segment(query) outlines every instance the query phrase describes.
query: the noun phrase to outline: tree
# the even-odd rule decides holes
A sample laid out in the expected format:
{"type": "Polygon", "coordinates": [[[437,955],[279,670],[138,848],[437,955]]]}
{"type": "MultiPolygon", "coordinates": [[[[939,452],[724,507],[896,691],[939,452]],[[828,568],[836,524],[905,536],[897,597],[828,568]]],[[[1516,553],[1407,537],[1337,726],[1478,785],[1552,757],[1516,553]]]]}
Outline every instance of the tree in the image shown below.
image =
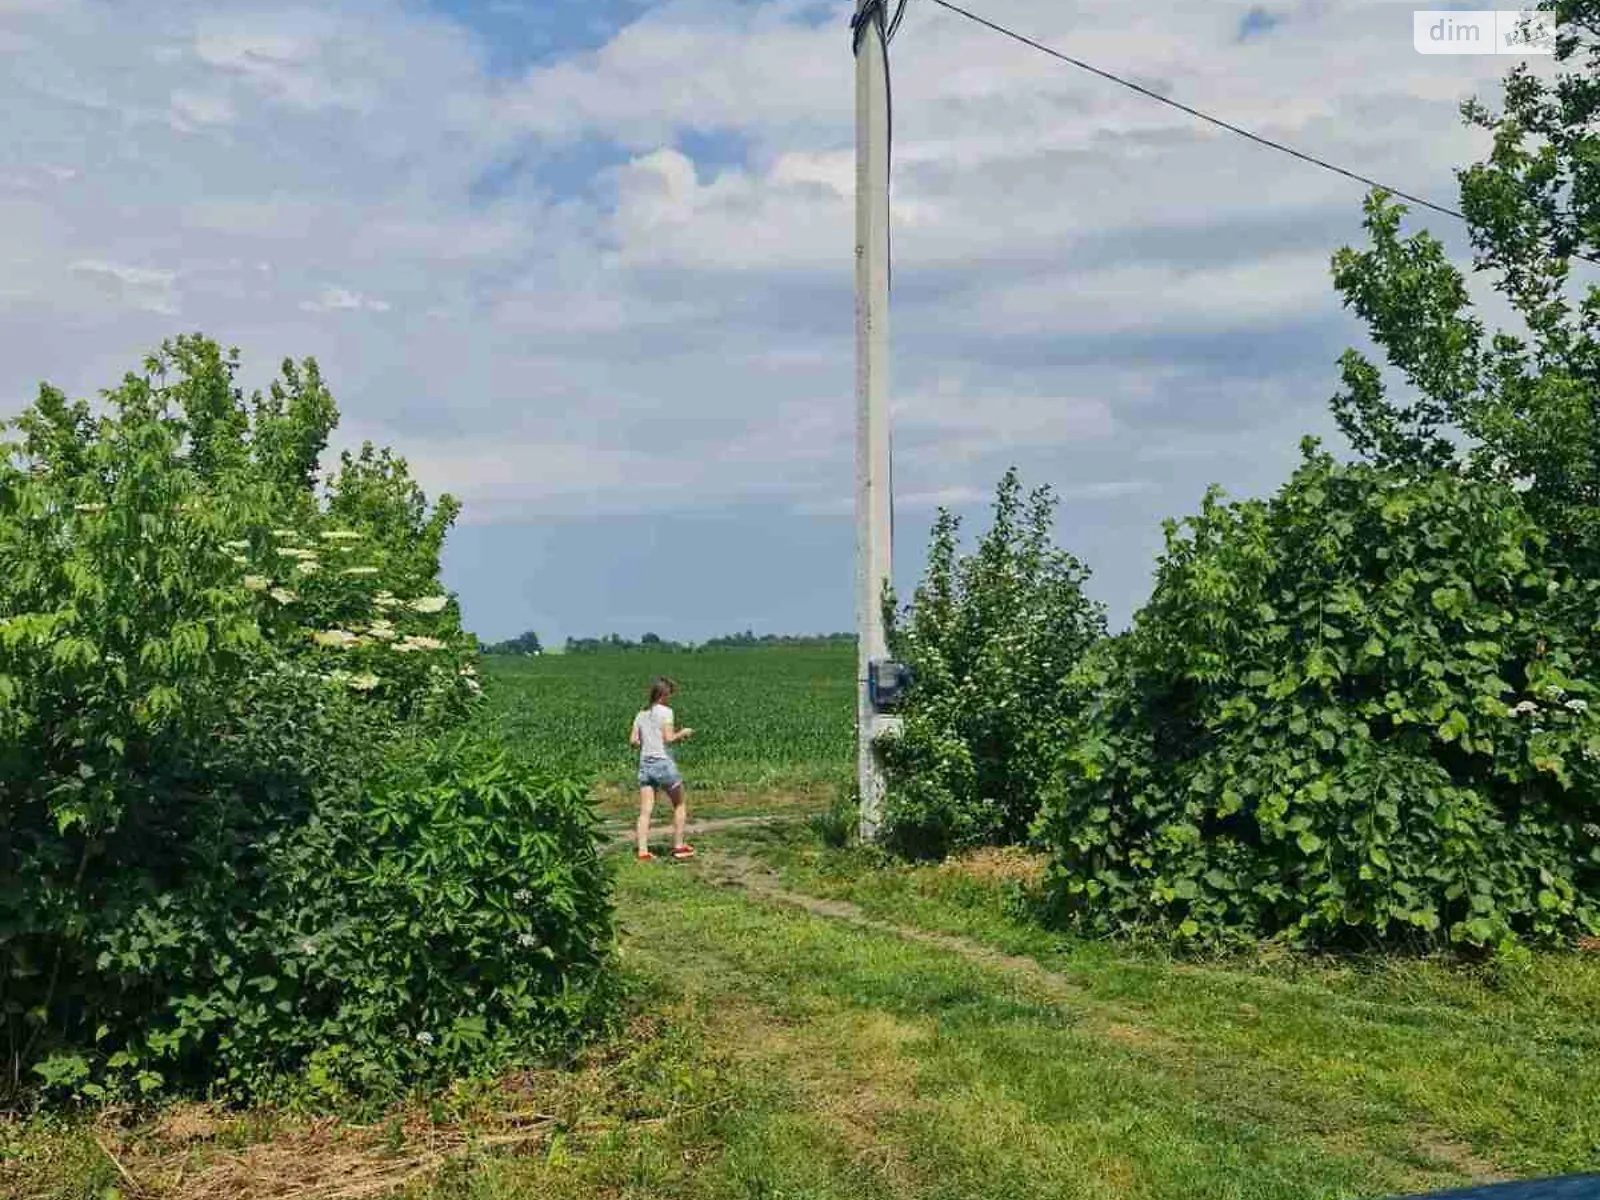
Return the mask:
{"type": "Polygon", "coordinates": [[[1071,555],[1053,546],[1054,495],[1044,487],[1025,497],[1015,468],[998,485],[992,525],[970,557],[957,555],[959,519],[942,510],[934,527],[926,575],[905,612],[896,612],[892,594],[885,603],[890,651],[911,667],[916,681],[908,695],[903,734],[887,743],[888,793],[885,813],[891,845],[907,854],[936,856],[962,846],[1020,841],[1026,836],[1054,758],[1054,734],[1079,699],[1062,685],[1083,653],[1105,633],[1104,610],[1081,591],[1089,571],[1071,555]]]}
{"type": "MultiPolygon", "coordinates": [[[[5,978],[0,1034],[10,1048],[0,1094],[17,1089],[31,1068],[50,1085],[102,1096],[113,1082],[147,1091],[169,1078],[247,1087],[322,1047],[337,1056],[350,1050],[349,1026],[311,1025],[364,1002],[358,987],[290,998],[287,980],[308,983],[303,966],[285,959],[310,931],[294,924],[313,891],[336,908],[349,889],[303,886],[326,872],[295,873],[304,836],[341,862],[391,748],[443,734],[470,714],[478,690],[472,640],[437,583],[439,546],[456,508],[446,496],[433,509],[392,454],[364,451],[319,492],[315,468],[338,414],[313,362],[289,363],[267,393],[247,399],[233,383],[239,357],[196,335],[166,343],[92,408],[44,385],[35,404],[0,428],[0,962],[5,978]],[[244,986],[245,965],[275,988],[271,1006],[244,986]],[[268,884],[295,876],[272,923],[268,884]]],[[[366,986],[420,999],[428,993],[368,972],[366,986]]],[[[487,912],[473,879],[453,890],[487,912]]],[[[474,986],[482,974],[474,952],[460,952],[474,986]]],[[[370,863],[367,879],[394,881],[386,863],[370,863]]],[[[440,1011],[465,1012],[454,995],[440,1011]]]]}
{"type": "Polygon", "coordinates": [[[1548,0],[1540,6],[1561,22],[1555,60],[1584,66],[1545,82],[1523,64],[1509,72],[1499,113],[1475,99],[1462,105],[1464,120],[1494,136],[1489,160],[1457,172],[1476,270],[1488,275],[1525,328],[1491,333],[1474,311],[1464,274],[1449,261],[1440,242],[1425,232],[1402,238],[1399,227],[1406,208],[1379,191],[1366,204],[1369,249],[1340,251],[1333,259],[1335,284],[1416,395],[1408,402],[1393,400],[1376,365],[1352,349],[1342,359],[1343,388],[1333,401],[1338,422],[1358,452],[1375,463],[1414,471],[1453,465],[1476,477],[1510,482],[1528,491],[1527,505],[1569,548],[1592,542],[1600,517],[1600,290],[1572,282],[1573,260],[1600,256],[1600,1],[1548,0]]]}
{"type": "Polygon", "coordinates": [[[1489,160],[1457,173],[1475,264],[1517,316],[1521,329],[1490,332],[1474,310],[1465,275],[1428,233],[1400,236],[1405,209],[1377,190],[1365,205],[1369,247],[1333,256],[1334,282],[1410,392],[1393,396],[1380,367],[1352,349],[1344,354],[1334,416],[1365,463],[1340,465],[1308,444],[1301,469],[1270,501],[1226,504],[1209,494],[1199,517],[1171,524],[1154,594],[1129,633],[1088,660],[1077,687],[1095,700],[1067,733],[1042,828],[1057,850],[1053,894],[1072,919],[1102,933],[1156,925],[1187,939],[1277,935],[1321,943],[1442,935],[1470,947],[1506,946],[1519,937],[1555,941],[1600,930],[1600,730],[1593,665],[1600,655],[1600,287],[1573,285],[1572,260],[1600,255],[1600,1],[1546,3],[1564,23],[1557,61],[1585,66],[1543,83],[1524,65],[1508,75],[1502,112],[1469,101],[1465,120],[1494,134],[1489,160]]]}
{"type": "Polygon", "coordinates": [[[517,655],[538,654],[542,653],[542,646],[536,631],[527,631],[514,638],[489,646],[485,653],[497,655],[517,655]]]}

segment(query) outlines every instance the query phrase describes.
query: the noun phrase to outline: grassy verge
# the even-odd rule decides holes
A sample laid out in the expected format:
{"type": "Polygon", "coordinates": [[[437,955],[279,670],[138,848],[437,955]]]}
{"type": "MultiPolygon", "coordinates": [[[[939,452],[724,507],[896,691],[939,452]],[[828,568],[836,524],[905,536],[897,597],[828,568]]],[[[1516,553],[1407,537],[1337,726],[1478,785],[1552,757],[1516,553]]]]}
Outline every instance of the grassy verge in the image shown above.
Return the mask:
{"type": "Polygon", "coordinates": [[[729,833],[742,851],[767,863],[789,888],[857,905],[864,914],[909,927],[962,936],[995,951],[1025,956],[1071,983],[1087,1005],[1149,1040],[1201,1057],[1221,1071],[1229,1061],[1254,1063],[1299,1092],[1318,1095],[1374,1123],[1413,1130],[1419,1143],[1459,1145],[1515,1177],[1591,1169],[1600,1164],[1600,955],[1542,954],[1518,974],[1434,960],[1314,960],[1288,955],[1210,963],[1174,962],[1158,953],[1064,939],[1037,926],[1019,909],[1017,874],[994,870],[993,860],[935,866],[886,866],[863,851],[827,850],[798,830],[747,829],[729,833]]]}
{"type": "Polygon", "coordinates": [[[1011,901],[1031,874],[1027,860],[1001,855],[937,867],[885,866],[860,852],[827,850],[798,830],[740,827],[706,838],[693,864],[618,862],[623,964],[634,985],[619,1035],[566,1069],[533,1072],[400,1109],[372,1125],[343,1124],[278,1113],[222,1114],[182,1106],[136,1121],[101,1118],[0,1124],[0,1195],[27,1200],[134,1200],[254,1200],[275,1197],[507,1200],[660,1197],[713,1200],[1019,1197],[1277,1200],[1401,1195],[1483,1179],[1585,1170],[1600,1159],[1600,966],[1592,957],[1540,957],[1524,976],[1497,977],[1436,963],[1170,962],[1153,953],[1067,942],[1029,923],[1011,901]]]}
{"type": "Polygon", "coordinates": [[[671,980],[707,1014],[735,1013],[728,1034],[768,1069],[778,1065],[801,1089],[802,1110],[836,1127],[838,1140],[857,1144],[875,1170],[870,1191],[825,1194],[898,1194],[934,1197],[1187,1196],[1285,1197],[1382,1195],[1460,1181],[1471,1173],[1413,1144],[1407,1127],[1372,1120],[1372,1111],[1231,1054],[1200,1054],[1117,1021],[1121,1015],[1031,985],[1026,978],[942,948],[780,906],[754,903],[737,891],[712,887],[688,870],[633,868],[624,890],[635,900],[632,938],[649,971],[671,980]]]}
{"type": "Polygon", "coordinates": [[[400,1196],[426,1200],[737,1195],[737,1180],[781,1145],[790,1145],[791,1170],[804,1174],[826,1149],[818,1131],[792,1115],[793,1091],[782,1079],[750,1071],[733,1048],[717,1043],[698,1009],[653,980],[647,1000],[642,992],[624,1034],[567,1069],[527,1073],[392,1111],[382,1121],[365,1125],[262,1111],[231,1115],[196,1105],[177,1105],[135,1121],[116,1113],[0,1123],[0,1194],[11,1200],[245,1200],[286,1197],[343,1200],[400,1196]]]}

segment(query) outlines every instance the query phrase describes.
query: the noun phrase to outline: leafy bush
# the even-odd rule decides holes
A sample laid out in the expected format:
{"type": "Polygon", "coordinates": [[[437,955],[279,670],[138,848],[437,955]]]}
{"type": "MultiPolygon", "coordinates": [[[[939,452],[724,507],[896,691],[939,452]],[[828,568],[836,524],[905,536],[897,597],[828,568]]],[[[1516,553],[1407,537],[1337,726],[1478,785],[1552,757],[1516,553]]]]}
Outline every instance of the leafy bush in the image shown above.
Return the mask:
{"type": "Polygon", "coordinates": [[[1098,697],[1082,719],[1063,730],[1064,755],[1041,825],[1058,854],[1052,881],[1057,904],[1088,929],[1110,933],[1155,923],[1193,940],[1281,934],[1303,943],[1440,934],[1478,947],[1520,935],[1546,939],[1600,927],[1600,729],[1593,664],[1600,594],[1595,575],[1563,560],[1511,489],[1445,471],[1424,475],[1336,464],[1308,443],[1304,465],[1272,501],[1228,505],[1209,495],[1200,515],[1169,531],[1153,597],[1128,634],[1084,662],[1075,686],[1098,697]]]}
{"type": "Polygon", "coordinates": [[[201,1085],[211,1080],[212,1052],[175,1021],[175,1007],[202,995],[212,1009],[224,1008],[240,932],[258,921],[276,846],[312,819],[319,805],[352,791],[379,768],[387,731],[356,703],[304,668],[267,666],[244,678],[220,702],[214,736],[174,747],[162,770],[140,781],[149,793],[94,835],[74,838],[15,810],[5,849],[4,941],[10,960],[6,991],[18,1068],[34,1066],[45,1081],[97,1097],[110,1090],[145,1092],[170,1084],[201,1085]]]}
{"type": "MultiPolygon", "coordinates": [[[[313,365],[285,364],[282,379],[247,403],[232,383],[238,360],[198,336],[167,345],[93,410],[47,387],[0,445],[0,995],[13,1088],[34,1068],[49,1082],[95,1096],[111,1082],[149,1091],[172,1079],[199,1085],[219,1069],[236,1089],[291,1068],[313,1038],[334,1034],[321,1020],[333,983],[317,992],[266,933],[289,919],[273,897],[316,835],[345,830],[346,862],[416,874],[355,798],[390,795],[406,780],[437,790],[446,782],[390,757],[423,727],[436,732],[473,715],[478,701],[474,640],[461,633],[456,605],[438,588],[439,548],[457,509],[448,496],[431,510],[400,459],[365,447],[318,492],[314,467],[338,414],[313,365]],[[265,1017],[247,1015],[237,987],[251,987],[265,1017]]],[[[549,818],[553,843],[581,875],[586,835],[554,797],[565,786],[522,773],[509,782],[460,758],[462,799],[435,790],[438,814],[481,845],[442,859],[437,883],[452,900],[482,893],[517,831],[489,828],[474,808],[549,818]]],[[[466,1003],[449,982],[454,942],[410,946],[387,961],[414,1006],[466,1003]]],[[[576,995],[586,988],[594,955],[586,933],[547,938],[576,995]]],[[[498,1003],[541,1014],[553,1036],[567,1028],[574,1004],[509,986],[498,1003]]],[[[596,898],[586,881],[547,898],[588,932],[596,898]]],[[[383,1077],[373,1046],[345,1039],[355,1079],[383,1077]]],[[[512,1029],[529,1045],[527,1021],[479,1007],[488,1027],[512,1029]]],[[[350,880],[327,863],[318,878],[344,886],[357,906],[370,880],[350,880]]],[[[355,908],[351,926],[379,937],[377,918],[355,908]]],[[[488,980],[514,969],[489,957],[475,967],[488,980]]],[[[363,1004],[380,985],[367,976],[363,1004]]]]}
{"type": "Polygon", "coordinates": [[[914,671],[901,734],[883,744],[888,786],[884,810],[886,843],[903,854],[939,857],[960,846],[1017,842],[1026,836],[1054,758],[1050,737],[1078,700],[1063,683],[1080,657],[1105,631],[1104,611],[1081,592],[1088,572],[1074,557],[1052,546],[1054,499],[1047,488],[1024,498],[1016,471],[1011,470],[998,486],[992,526],[970,556],[957,556],[959,519],[942,510],[933,529],[927,573],[905,614],[896,613],[892,597],[887,606],[891,651],[914,671]]]}
{"type": "Polygon", "coordinates": [[[175,994],[169,1007],[172,1047],[201,1055],[212,1078],[239,1095],[258,1095],[306,1080],[324,1093],[384,1097],[411,1084],[491,1071],[541,1055],[590,1022],[612,935],[607,876],[600,861],[586,785],[541,775],[488,744],[459,737],[404,745],[390,754],[381,777],[362,789],[334,792],[272,848],[255,918],[237,923],[213,978],[175,994]]]}

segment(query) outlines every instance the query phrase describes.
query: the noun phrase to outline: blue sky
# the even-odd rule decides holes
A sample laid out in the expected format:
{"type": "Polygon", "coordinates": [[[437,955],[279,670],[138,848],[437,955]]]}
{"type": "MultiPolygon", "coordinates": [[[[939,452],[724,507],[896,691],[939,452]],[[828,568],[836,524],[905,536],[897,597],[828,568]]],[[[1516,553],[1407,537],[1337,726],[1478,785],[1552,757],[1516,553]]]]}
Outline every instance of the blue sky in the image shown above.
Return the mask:
{"type": "MultiPolygon", "coordinates": [[[[373,439],[405,454],[429,492],[452,491],[466,506],[445,561],[471,627],[492,640],[532,627],[548,640],[610,632],[697,639],[732,630],[825,632],[853,625],[853,102],[847,2],[733,0],[347,0],[294,4],[216,0],[0,0],[0,409],[17,412],[43,378],[83,396],[111,383],[165,337],[196,328],[244,351],[253,385],[286,356],[317,356],[345,414],[334,449],[373,439]]],[[[1009,464],[1061,494],[1060,540],[1094,569],[1093,589],[1120,623],[1146,596],[1163,518],[1191,513],[1210,482],[1241,496],[1269,492],[1292,470],[1302,433],[1327,434],[1337,355],[1363,337],[1328,284],[1328,257],[1359,239],[1360,189],[1029,52],[921,0],[914,0],[894,49],[896,120],[893,351],[899,584],[915,584],[929,521],[942,503],[981,529],[994,483],[1009,464]]],[[[1455,114],[1466,95],[1493,97],[1508,59],[1423,57],[1411,50],[1410,10],[1372,1],[1277,4],[969,1],[993,19],[1268,135],[1449,203],[1453,170],[1485,149],[1455,114]]],[[[1460,233],[1436,218],[1426,223],[1459,247],[1460,233]]]]}

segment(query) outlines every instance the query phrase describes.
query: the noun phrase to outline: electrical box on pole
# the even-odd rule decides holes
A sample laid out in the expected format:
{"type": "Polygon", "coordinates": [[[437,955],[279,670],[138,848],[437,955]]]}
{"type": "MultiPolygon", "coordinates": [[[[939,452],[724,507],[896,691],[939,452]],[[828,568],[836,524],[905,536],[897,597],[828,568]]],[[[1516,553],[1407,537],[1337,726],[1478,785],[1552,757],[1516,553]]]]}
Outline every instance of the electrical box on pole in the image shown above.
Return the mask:
{"type": "Polygon", "coordinates": [[[911,670],[903,664],[884,659],[870,661],[868,677],[870,701],[878,714],[893,713],[900,709],[913,680],[911,670]]]}
{"type": "Polygon", "coordinates": [[[888,381],[889,221],[889,128],[887,30],[882,0],[860,0],[853,28],[856,75],[856,218],[855,279],[857,430],[856,477],[858,664],[858,774],[861,835],[870,841],[878,834],[884,782],[873,742],[897,723],[875,704],[872,663],[887,657],[883,601],[892,563],[888,381]]]}

